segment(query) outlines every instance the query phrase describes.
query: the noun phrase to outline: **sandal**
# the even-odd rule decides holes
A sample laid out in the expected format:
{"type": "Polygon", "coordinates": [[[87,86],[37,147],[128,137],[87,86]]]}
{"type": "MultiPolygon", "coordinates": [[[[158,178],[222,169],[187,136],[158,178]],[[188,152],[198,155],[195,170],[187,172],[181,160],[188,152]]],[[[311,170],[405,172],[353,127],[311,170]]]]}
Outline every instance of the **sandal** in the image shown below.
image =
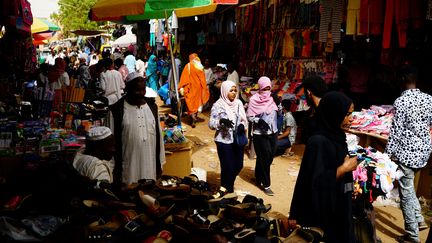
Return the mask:
{"type": "Polygon", "coordinates": [[[283,158],[287,157],[291,157],[296,154],[293,152],[287,152],[289,153],[285,153],[280,157],[285,157],[283,158]]]}

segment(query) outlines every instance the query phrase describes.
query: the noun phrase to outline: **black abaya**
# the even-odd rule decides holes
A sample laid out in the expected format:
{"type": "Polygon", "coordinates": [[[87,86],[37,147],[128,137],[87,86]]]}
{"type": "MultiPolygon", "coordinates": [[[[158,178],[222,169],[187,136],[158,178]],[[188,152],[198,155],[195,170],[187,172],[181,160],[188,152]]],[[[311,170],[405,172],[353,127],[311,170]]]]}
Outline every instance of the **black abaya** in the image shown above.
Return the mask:
{"type": "Polygon", "coordinates": [[[345,243],[354,242],[354,236],[352,224],[352,201],[351,197],[353,186],[353,180],[352,173],[347,173],[337,181],[336,176],[337,168],[342,165],[347,154],[347,146],[345,140],[345,135],[340,126],[347,113],[352,102],[349,98],[339,93],[334,92],[330,92],[322,99],[317,111],[317,129],[307,142],[301,166],[294,191],[290,212],[290,219],[294,219],[302,226],[319,227],[323,229],[325,233],[325,242],[330,243],[345,243]]]}

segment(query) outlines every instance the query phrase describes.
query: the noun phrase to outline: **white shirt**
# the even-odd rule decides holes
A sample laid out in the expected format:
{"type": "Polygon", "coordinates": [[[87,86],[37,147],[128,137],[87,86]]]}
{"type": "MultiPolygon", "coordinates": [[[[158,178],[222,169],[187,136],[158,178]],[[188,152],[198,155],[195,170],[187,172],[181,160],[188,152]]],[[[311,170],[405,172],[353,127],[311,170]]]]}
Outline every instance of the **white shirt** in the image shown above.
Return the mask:
{"type": "Polygon", "coordinates": [[[142,59],[137,59],[139,60],[136,60],[136,70],[143,78],[144,76],[145,71],[146,69],[145,64],[146,63],[141,60],[142,59]]]}
{"type": "Polygon", "coordinates": [[[105,181],[112,183],[113,179],[112,173],[113,167],[113,161],[100,160],[96,157],[84,154],[83,155],[84,149],[80,149],[77,153],[75,157],[73,162],[73,166],[80,174],[89,178],[92,180],[105,181]]]}
{"type": "Polygon", "coordinates": [[[123,89],[125,88],[125,84],[123,80],[122,76],[119,71],[113,70],[108,70],[100,74],[101,83],[101,87],[105,92],[104,96],[108,99],[109,103],[109,105],[111,105],[118,101],[121,97],[123,89]]]}
{"type": "MultiPolygon", "coordinates": [[[[159,119],[156,121],[150,108],[147,104],[140,106],[141,107],[131,105],[125,101],[124,104],[123,127],[122,134],[123,167],[122,182],[129,184],[136,182],[141,179],[156,179],[156,123],[159,119]]],[[[165,152],[162,134],[159,126],[160,142],[160,155],[161,167],[165,162],[165,152]]]]}
{"type": "Polygon", "coordinates": [[[50,65],[55,65],[55,60],[58,56],[57,55],[53,56],[51,54],[49,55],[48,55],[45,61],[45,63],[49,64],[50,65]]]}
{"type": "Polygon", "coordinates": [[[128,55],[124,60],[124,66],[125,64],[128,69],[129,73],[129,74],[135,72],[136,66],[136,60],[135,56],[131,55],[128,55]]]}
{"type": "Polygon", "coordinates": [[[157,20],[155,19],[151,19],[149,22],[150,27],[150,31],[148,32],[152,33],[155,33],[156,31],[156,26],[157,20]]]}
{"type": "Polygon", "coordinates": [[[432,150],[431,137],[430,131],[432,123],[432,96],[422,92],[418,89],[407,89],[394,103],[395,113],[390,131],[388,142],[386,148],[386,153],[396,156],[400,163],[410,168],[422,168],[426,165],[432,150]]]}

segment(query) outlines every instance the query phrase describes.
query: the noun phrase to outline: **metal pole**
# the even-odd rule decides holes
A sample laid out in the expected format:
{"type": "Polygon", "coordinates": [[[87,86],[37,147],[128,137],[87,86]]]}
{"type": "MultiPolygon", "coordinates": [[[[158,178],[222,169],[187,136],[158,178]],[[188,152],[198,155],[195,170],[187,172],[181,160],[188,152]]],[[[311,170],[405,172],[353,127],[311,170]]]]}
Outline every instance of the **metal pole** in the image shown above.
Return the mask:
{"type": "MultiPolygon", "coordinates": [[[[181,125],[181,104],[178,91],[177,69],[176,66],[175,59],[173,54],[173,50],[171,38],[170,38],[169,33],[168,35],[169,46],[171,59],[173,76],[175,92],[176,93],[178,118],[178,125],[181,125]]],[[[165,15],[167,28],[167,32],[168,34],[169,32],[168,17],[167,12],[165,9],[165,15]]],[[[172,86],[170,83],[170,90],[172,86]]]]}

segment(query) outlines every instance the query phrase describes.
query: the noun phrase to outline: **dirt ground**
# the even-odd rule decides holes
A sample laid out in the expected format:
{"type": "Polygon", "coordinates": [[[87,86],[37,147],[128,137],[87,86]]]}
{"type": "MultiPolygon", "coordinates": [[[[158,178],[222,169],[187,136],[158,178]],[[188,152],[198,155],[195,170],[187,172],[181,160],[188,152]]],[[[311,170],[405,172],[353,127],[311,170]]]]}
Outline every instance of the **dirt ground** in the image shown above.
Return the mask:
{"type": "MultiPolygon", "coordinates": [[[[253,183],[255,160],[250,160],[245,153],[244,167],[235,182],[235,190],[240,197],[248,193],[264,199],[264,202],[272,204],[272,211],[288,215],[293,192],[304,148],[304,145],[296,145],[292,148],[295,153],[294,157],[288,158],[276,157],[271,167],[272,190],[275,192],[275,196],[267,196],[258,188],[253,183]]],[[[214,132],[208,128],[208,113],[206,114],[200,114],[200,117],[205,119],[205,121],[197,124],[195,128],[190,128],[187,118],[183,119],[183,125],[186,131],[186,135],[192,137],[195,144],[192,156],[193,167],[198,167],[207,171],[207,181],[214,187],[219,186],[220,180],[220,167],[215,144],[213,140],[214,132]]],[[[391,206],[375,206],[377,235],[381,238],[383,243],[392,242],[396,242],[395,237],[404,233],[404,224],[401,210],[397,207],[391,206]]],[[[420,231],[420,236],[421,242],[425,242],[429,230],[420,231]]],[[[426,221],[430,224],[430,220],[426,221]]]]}

